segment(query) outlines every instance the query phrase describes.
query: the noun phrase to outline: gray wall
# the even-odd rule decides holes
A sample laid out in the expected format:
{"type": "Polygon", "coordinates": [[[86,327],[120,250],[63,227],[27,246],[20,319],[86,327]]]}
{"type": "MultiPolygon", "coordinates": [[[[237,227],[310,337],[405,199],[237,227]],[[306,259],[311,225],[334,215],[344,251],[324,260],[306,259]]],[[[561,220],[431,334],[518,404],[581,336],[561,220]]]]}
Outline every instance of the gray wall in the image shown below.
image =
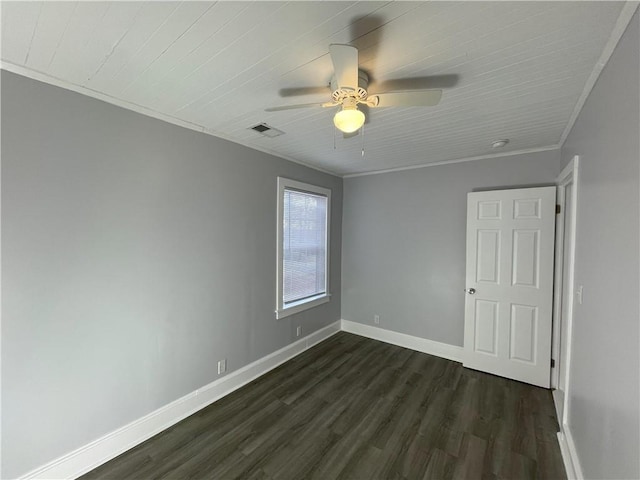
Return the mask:
{"type": "Polygon", "coordinates": [[[305,335],[340,318],[342,180],[220,139],[178,127],[67,91],[2,71],[2,426],[3,478],[20,475],[136,419],[216,379],[216,362],[226,356],[230,372],[294,341],[296,325],[301,325],[305,335]],[[280,175],[332,188],[331,302],[286,319],[275,320],[276,238],[276,177],[280,175]]]}
{"type": "Polygon", "coordinates": [[[639,204],[640,124],[639,65],[640,45],[638,12],[635,16],[591,93],[562,149],[562,161],[564,165],[575,155],[580,155],[575,284],[584,286],[584,303],[575,306],[573,352],[569,392],[570,403],[569,424],[586,478],[640,478],[639,454],[640,450],[639,427],[639,343],[639,204]]]}
{"type": "Polygon", "coordinates": [[[453,345],[463,346],[466,224],[466,194],[475,189],[511,186],[527,186],[553,183],[558,172],[559,151],[545,152],[439,166],[345,179],[343,238],[343,319],[373,325],[374,314],[379,314],[382,328],[453,345]]]}

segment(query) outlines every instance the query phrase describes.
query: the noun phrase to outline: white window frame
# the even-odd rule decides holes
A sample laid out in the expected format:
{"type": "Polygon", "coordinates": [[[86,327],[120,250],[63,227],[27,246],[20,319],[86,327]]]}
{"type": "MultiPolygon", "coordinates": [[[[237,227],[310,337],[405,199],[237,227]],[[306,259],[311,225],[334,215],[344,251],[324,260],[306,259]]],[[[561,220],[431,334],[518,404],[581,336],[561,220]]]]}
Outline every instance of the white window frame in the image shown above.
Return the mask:
{"type": "Polygon", "coordinates": [[[329,288],[330,270],[330,242],[331,190],[329,189],[278,176],[277,183],[278,189],[277,212],[277,277],[276,318],[280,319],[325,303],[329,302],[331,296],[329,288]],[[293,302],[285,307],[283,300],[284,288],[284,270],[283,266],[284,258],[283,251],[284,229],[284,196],[285,190],[296,190],[301,192],[325,196],[327,200],[326,232],[325,283],[325,293],[301,300],[297,302],[293,302]]]}

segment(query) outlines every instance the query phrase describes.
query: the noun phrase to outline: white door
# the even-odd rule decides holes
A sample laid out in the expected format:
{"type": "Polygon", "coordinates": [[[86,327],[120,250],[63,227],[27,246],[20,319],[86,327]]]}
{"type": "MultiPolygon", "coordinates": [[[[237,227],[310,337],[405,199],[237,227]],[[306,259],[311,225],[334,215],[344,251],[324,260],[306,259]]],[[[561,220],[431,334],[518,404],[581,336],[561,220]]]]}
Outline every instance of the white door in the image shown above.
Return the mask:
{"type": "Polygon", "coordinates": [[[550,381],[550,363],[552,312],[555,209],[556,187],[543,187],[468,193],[467,209],[466,298],[465,311],[464,366],[547,388],[550,381]]]}

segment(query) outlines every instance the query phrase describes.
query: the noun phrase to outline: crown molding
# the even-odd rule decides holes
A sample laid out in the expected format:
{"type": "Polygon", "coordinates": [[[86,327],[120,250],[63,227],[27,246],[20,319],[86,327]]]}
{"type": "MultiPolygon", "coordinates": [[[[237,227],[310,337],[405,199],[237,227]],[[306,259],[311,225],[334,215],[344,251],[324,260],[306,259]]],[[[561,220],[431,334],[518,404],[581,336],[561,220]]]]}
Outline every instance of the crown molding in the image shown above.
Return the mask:
{"type": "Polygon", "coordinates": [[[224,134],[208,128],[202,125],[191,122],[166,114],[157,111],[132,102],[125,101],[104,93],[60,79],[51,75],[9,62],[5,60],[0,60],[0,69],[51,85],[68,90],[114,105],[152,118],[218,138],[277,157],[332,176],[341,177],[338,173],[315,166],[309,164],[266,148],[239,141],[224,134]]]}
{"type": "Polygon", "coordinates": [[[559,150],[561,146],[559,145],[552,145],[541,147],[517,150],[508,152],[504,152],[496,154],[489,154],[471,157],[467,157],[442,161],[409,166],[401,167],[365,172],[343,175],[343,178],[349,178],[373,175],[424,168],[434,166],[444,165],[474,161],[479,160],[506,157],[555,150],[559,150]]]}
{"type": "Polygon", "coordinates": [[[629,24],[640,2],[636,1],[627,1],[623,7],[614,27],[610,37],[606,44],[600,57],[587,81],[581,94],[577,101],[573,111],[559,141],[559,145],[562,146],[572,129],[585,103],[604,68],[608,62],[621,38],[629,24]]]}

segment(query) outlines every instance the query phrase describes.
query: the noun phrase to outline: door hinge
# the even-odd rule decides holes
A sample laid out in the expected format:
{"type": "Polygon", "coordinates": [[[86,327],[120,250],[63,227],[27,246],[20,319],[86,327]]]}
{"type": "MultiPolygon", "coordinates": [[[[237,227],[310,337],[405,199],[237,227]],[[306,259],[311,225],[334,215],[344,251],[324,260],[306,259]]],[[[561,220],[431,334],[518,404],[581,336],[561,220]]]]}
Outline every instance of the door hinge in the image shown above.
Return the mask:
{"type": "Polygon", "coordinates": [[[560,214],[561,212],[561,205],[557,204],[556,207],[555,212],[556,214],[560,214]]]}
{"type": "Polygon", "coordinates": [[[551,359],[551,368],[555,368],[555,360],[553,359],[551,359]]]}

